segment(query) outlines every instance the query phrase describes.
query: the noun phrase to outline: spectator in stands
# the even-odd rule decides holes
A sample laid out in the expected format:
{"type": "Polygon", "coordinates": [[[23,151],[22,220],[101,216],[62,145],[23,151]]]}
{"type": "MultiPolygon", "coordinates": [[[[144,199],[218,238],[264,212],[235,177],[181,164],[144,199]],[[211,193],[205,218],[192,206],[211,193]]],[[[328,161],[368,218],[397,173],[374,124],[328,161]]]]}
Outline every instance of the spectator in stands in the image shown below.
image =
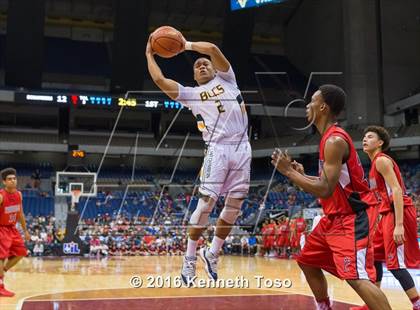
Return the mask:
{"type": "Polygon", "coordinates": [[[242,235],[241,242],[241,255],[248,254],[249,254],[249,247],[248,240],[248,236],[244,235],[243,237],[242,235]]]}
{"type": "Polygon", "coordinates": [[[39,189],[41,182],[41,175],[39,169],[37,169],[32,173],[31,177],[33,188],[38,189],[39,189]]]}
{"type": "Polygon", "coordinates": [[[44,247],[43,243],[39,240],[38,239],[35,243],[33,250],[33,255],[36,256],[43,256],[44,251],[44,247]]]}
{"type": "Polygon", "coordinates": [[[233,255],[241,253],[241,240],[238,235],[234,235],[232,241],[232,253],[233,255]]]}

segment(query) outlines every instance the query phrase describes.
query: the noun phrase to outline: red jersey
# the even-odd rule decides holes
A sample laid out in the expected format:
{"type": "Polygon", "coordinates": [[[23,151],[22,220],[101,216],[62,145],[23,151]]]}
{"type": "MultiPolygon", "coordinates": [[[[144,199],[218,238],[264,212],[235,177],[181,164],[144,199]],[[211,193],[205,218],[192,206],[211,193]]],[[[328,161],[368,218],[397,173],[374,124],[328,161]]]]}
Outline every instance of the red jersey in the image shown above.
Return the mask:
{"type": "Polygon", "coordinates": [[[377,195],[380,199],[379,212],[384,213],[393,210],[393,196],[392,189],[386,184],[385,180],[381,174],[377,171],[376,166],[376,160],[382,156],[386,157],[392,161],[393,165],[393,169],[403,193],[403,200],[404,206],[413,206],[412,199],[407,195],[406,190],[400,171],[399,167],[393,159],[387,155],[383,153],[378,153],[373,160],[369,174],[369,179],[370,187],[377,195]]]}
{"type": "Polygon", "coordinates": [[[281,234],[283,235],[287,235],[290,231],[290,227],[289,222],[283,222],[280,227],[281,234]]]}
{"type": "Polygon", "coordinates": [[[304,219],[305,218],[297,218],[296,220],[296,224],[297,232],[300,233],[304,232],[306,229],[306,223],[304,219]]]}
{"type": "Polygon", "coordinates": [[[276,232],[276,226],[277,225],[269,223],[271,224],[267,224],[266,227],[265,234],[268,236],[274,236],[276,232]]]}
{"type": "Polygon", "coordinates": [[[320,142],[319,169],[319,175],[323,174],[322,173],[325,156],[324,155],[324,150],[326,142],[330,137],[335,136],[340,137],[346,141],[349,149],[349,153],[347,161],[342,164],[341,170],[338,182],[335,187],[333,194],[328,198],[324,199],[320,199],[321,204],[326,215],[339,214],[350,214],[378,204],[376,197],[369,188],[369,185],[364,175],[364,171],[357,153],[351,138],[345,130],[334,124],[324,133],[320,142]]]}
{"type": "Polygon", "coordinates": [[[0,226],[12,226],[16,225],[17,220],[19,216],[19,214],[22,210],[22,200],[21,195],[19,191],[15,191],[14,193],[8,193],[5,189],[1,189],[0,194],[3,198],[3,201],[0,207],[0,226]]]}
{"type": "Polygon", "coordinates": [[[261,233],[265,238],[266,235],[267,227],[265,224],[261,229],[261,233]]]}

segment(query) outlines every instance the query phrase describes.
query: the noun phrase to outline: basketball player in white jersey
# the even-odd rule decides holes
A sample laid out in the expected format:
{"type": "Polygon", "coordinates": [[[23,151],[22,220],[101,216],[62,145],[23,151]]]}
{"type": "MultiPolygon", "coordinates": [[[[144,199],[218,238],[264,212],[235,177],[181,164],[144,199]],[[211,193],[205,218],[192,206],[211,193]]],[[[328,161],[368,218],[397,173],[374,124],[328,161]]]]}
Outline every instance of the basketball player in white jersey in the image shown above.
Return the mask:
{"type": "Polygon", "coordinates": [[[195,278],[197,241],[208,224],[210,214],[216,202],[220,196],[225,196],[225,205],[217,222],[215,235],[209,248],[200,248],[200,257],[204,261],[207,274],[212,280],[217,280],[217,269],[218,255],[240,212],[242,203],[248,193],[250,178],[251,150],[247,134],[248,120],[244,102],[237,85],[235,75],[228,61],[216,45],[206,42],[185,42],[185,50],[191,50],[209,56],[210,58],[198,58],[195,62],[193,68],[194,78],[199,86],[193,87],[186,87],[173,80],[166,78],[156,63],[149,39],[146,51],[149,72],[156,85],[171,98],[178,101],[191,110],[197,121],[198,128],[202,133],[207,149],[200,176],[200,198],[196,209],[191,216],[187,249],[183,262],[181,276],[186,286],[192,286],[195,278]]]}

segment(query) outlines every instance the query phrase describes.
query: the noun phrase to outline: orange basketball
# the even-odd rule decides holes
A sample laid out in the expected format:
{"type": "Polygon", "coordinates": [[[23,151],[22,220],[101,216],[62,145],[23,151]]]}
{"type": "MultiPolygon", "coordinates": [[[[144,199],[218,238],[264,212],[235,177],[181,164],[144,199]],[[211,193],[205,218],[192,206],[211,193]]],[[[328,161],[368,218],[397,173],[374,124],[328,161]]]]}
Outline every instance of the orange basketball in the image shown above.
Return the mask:
{"type": "Polygon", "coordinates": [[[172,27],[168,26],[162,26],[155,30],[152,35],[151,42],[151,48],[160,56],[164,58],[169,58],[174,56],[181,52],[184,48],[184,44],[185,40],[182,34],[176,29],[172,27]]]}

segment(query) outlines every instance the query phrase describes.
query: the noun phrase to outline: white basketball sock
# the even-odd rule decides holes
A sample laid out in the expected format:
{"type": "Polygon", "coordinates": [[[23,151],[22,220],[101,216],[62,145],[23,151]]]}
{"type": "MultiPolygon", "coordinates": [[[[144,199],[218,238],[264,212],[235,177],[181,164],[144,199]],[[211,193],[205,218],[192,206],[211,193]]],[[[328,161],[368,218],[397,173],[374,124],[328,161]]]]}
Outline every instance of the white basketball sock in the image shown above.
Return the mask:
{"type": "Polygon", "coordinates": [[[188,239],[186,255],[188,257],[196,257],[196,253],[198,242],[199,241],[195,241],[189,238],[188,239]]]}
{"type": "Polygon", "coordinates": [[[210,250],[209,250],[213,255],[218,256],[219,252],[223,245],[225,240],[220,238],[216,236],[214,236],[214,237],[211,244],[210,250]]]}

